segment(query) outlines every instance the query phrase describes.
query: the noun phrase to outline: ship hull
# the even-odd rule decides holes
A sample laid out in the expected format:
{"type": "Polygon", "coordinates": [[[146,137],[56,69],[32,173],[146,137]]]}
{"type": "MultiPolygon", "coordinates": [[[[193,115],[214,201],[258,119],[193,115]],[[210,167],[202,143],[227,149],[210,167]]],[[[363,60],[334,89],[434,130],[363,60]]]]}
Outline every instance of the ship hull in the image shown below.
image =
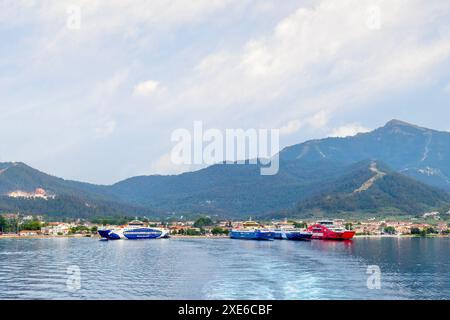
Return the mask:
{"type": "Polygon", "coordinates": [[[306,241],[311,240],[312,235],[313,234],[309,232],[295,231],[280,231],[276,230],[275,232],[274,230],[274,239],[279,240],[283,240],[306,241]]]}
{"type": "Polygon", "coordinates": [[[286,235],[287,240],[300,241],[307,241],[311,240],[312,236],[312,233],[302,232],[298,232],[292,231],[294,232],[287,232],[286,235]]]}
{"type": "Polygon", "coordinates": [[[312,237],[312,239],[324,240],[351,240],[354,236],[354,232],[349,231],[347,232],[339,233],[333,232],[325,234],[314,234],[312,237]]]}
{"type": "Polygon", "coordinates": [[[269,231],[246,231],[232,230],[230,233],[230,238],[234,239],[247,240],[254,240],[269,241],[274,240],[274,233],[269,231]]]}
{"type": "Polygon", "coordinates": [[[284,236],[283,232],[277,231],[275,231],[274,234],[274,239],[277,240],[281,240],[285,239],[284,236]]]}
{"type": "Polygon", "coordinates": [[[98,234],[99,234],[101,238],[105,238],[105,239],[109,237],[109,232],[110,234],[111,230],[103,229],[105,230],[98,230],[98,234]]]}
{"type": "Polygon", "coordinates": [[[124,237],[129,240],[150,239],[155,239],[167,237],[162,230],[154,229],[149,229],[143,229],[127,231],[124,232],[124,237]]]}
{"type": "Polygon", "coordinates": [[[312,239],[323,240],[350,240],[354,237],[355,233],[355,231],[350,230],[346,230],[334,231],[322,225],[313,225],[308,228],[308,231],[312,232],[312,239]]]}
{"type": "Polygon", "coordinates": [[[102,239],[113,240],[125,239],[128,240],[155,239],[166,238],[170,237],[167,231],[163,230],[148,228],[138,228],[140,229],[122,230],[99,230],[98,233],[102,239]]]}

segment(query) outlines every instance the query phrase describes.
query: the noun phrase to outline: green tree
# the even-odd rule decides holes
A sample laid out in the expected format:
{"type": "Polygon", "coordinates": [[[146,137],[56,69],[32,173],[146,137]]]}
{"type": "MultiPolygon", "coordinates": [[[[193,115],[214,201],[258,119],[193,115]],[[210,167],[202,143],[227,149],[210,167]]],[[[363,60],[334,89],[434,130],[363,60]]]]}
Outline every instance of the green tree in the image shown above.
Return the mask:
{"type": "Polygon", "coordinates": [[[411,233],[412,234],[417,235],[421,234],[421,232],[419,228],[415,227],[413,227],[413,229],[412,227],[410,231],[411,233]]]}
{"type": "Polygon", "coordinates": [[[34,221],[28,221],[21,224],[20,229],[25,230],[40,230],[41,228],[41,222],[36,220],[32,220],[34,221]]]}
{"type": "Polygon", "coordinates": [[[200,231],[193,229],[188,229],[186,230],[185,231],[185,235],[192,236],[197,236],[201,235],[201,231],[200,231]]]}
{"type": "Polygon", "coordinates": [[[8,230],[8,222],[1,214],[0,216],[0,232],[7,232],[8,230]]]}
{"type": "Polygon", "coordinates": [[[345,225],[345,229],[349,230],[353,230],[353,224],[351,223],[346,223],[345,225]]]}
{"type": "Polygon", "coordinates": [[[226,236],[229,232],[229,230],[228,229],[224,229],[220,227],[214,227],[211,231],[212,234],[215,235],[220,235],[225,234],[226,236]]]}
{"type": "Polygon", "coordinates": [[[395,228],[391,226],[388,226],[384,228],[384,233],[389,234],[394,234],[396,233],[395,228]]]}
{"type": "Polygon", "coordinates": [[[194,224],[194,227],[198,228],[202,228],[206,226],[210,226],[214,225],[214,224],[211,218],[207,217],[201,217],[197,219],[194,224]]]}

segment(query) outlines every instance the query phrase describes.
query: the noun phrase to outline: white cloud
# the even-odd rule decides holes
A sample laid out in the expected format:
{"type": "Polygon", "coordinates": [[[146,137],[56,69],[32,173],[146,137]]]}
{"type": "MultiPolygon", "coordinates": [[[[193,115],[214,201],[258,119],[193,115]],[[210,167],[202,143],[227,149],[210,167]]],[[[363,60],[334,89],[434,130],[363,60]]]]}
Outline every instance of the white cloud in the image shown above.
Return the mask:
{"type": "Polygon", "coordinates": [[[133,95],[138,96],[147,96],[155,92],[160,88],[160,84],[156,81],[152,80],[148,80],[140,83],[135,86],[133,93],[133,95]]]}
{"type": "MultiPolygon", "coordinates": [[[[0,1],[0,36],[14,45],[3,48],[0,68],[2,133],[6,136],[20,123],[29,129],[8,139],[2,152],[23,161],[37,158],[39,152],[24,147],[44,141],[55,151],[54,162],[48,157],[40,162],[50,166],[60,166],[60,176],[72,171],[61,166],[75,159],[74,155],[91,154],[85,150],[97,150],[86,163],[97,157],[113,158],[118,163],[128,162],[127,169],[119,173],[123,178],[141,168],[147,170],[150,159],[156,158],[170,148],[170,133],[174,128],[191,127],[194,120],[203,120],[209,127],[226,128],[281,128],[282,140],[295,143],[314,137],[322,137],[329,132],[343,136],[364,130],[356,126],[366,115],[364,108],[374,107],[378,99],[383,100],[383,111],[392,106],[393,111],[401,107],[390,103],[390,96],[407,97],[414,104],[413,94],[423,87],[443,95],[441,84],[450,63],[450,2],[435,0],[425,2],[417,0],[330,0],[308,1],[286,0],[195,0],[91,0],[45,1],[0,1]],[[80,30],[71,30],[66,27],[67,7],[78,4],[81,8],[80,30]],[[335,114],[346,126],[337,129],[335,114]],[[93,135],[111,139],[91,139],[93,135]],[[120,122],[120,135],[115,129],[120,122]],[[123,157],[115,156],[119,149],[123,157]]],[[[442,106],[428,106],[421,111],[414,105],[415,114],[422,112],[443,114],[442,106]]],[[[153,165],[153,170],[178,171],[162,160],[153,165]]],[[[98,165],[109,179],[115,180],[112,161],[107,169],[104,163],[98,165]]],[[[371,125],[371,119],[364,119],[364,125],[371,125]]]]}
{"type": "Polygon", "coordinates": [[[365,133],[370,131],[371,130],[365,127],[364,127],[357,123],[351,123],[353,124],[348,124],[341,127],[335,129],[331,132],[329,136],[332,137],[345,137],[354,136],[358,134],[359,133],[365,133]]]}
{"type": "Polygon", "coordinates": [[[292,134],[296,132],[302,127],[302,123],[298,120],[291,120],[285,125],[280,128],[280,134],[283,135],[288,135],[292,134]]]}
{"type": "Polygon", "coordinates": [[[286,118],[303,118],[324,110],[331,117],[335,110],[364,103],[378,95],[403,89],[418,82],[426,81],[430,71],[450,56],[450,33],[443,28],[438,36],[429,40],[426,30],[430,30],[427,22],[438,18],[442,11],[449,10],[449,6],[436,1],[424,8],[419,2],[389,1],[377,1],[376,11],[372,1],[343,1],[325,0],[311,8],[302,7],[279,22],[272,33],[251,39],[238,50],[214,52],[201,61],[180,98],[186,106],[190,105],[196,108],[210,108],[210,101],[214,101],[216,112],[221,108],[224,115],[232,113],[244,105],[255,113],[273,115],[264,111],[279,99],[288,96],[300,96],[300,100],[290,107],[284,107],[281,115],[286,118]]]}
{"type": "Polygon", "coordinates": [[[144,0],[70,0],[50,1],[17,0],[13,1],[1,1],[0,21],[12,24],[19,24],[25,22],[32,22],[47,26],[56,26],[65,27],[67,19],[70,15],[68,8],[79,7],[81,12],[81,29],[93,36],[117,33],[128,34],[135,28],[156,27],[164,29],[175,26],[180,26],[189,23],[201,21],[207,16],[236,2],[231,0],[198,0],[194,1],[176,0],[154,0],[150,1],[144,0]]]}
{"type": "Polygon", "coordinates": [[[162,155],[156,160],[152,162],[149,170],[144,174],[177,174],[188,171],[197,170],[206,166],[202,165],[196,165],[176,164],[172,162],[171,153],[167,153],[162,155]]]}
{"type": "Polygon", "coordinates": [[[323,110],[301,120],[294,119],[290,121],[285,125],[280,128],[280,134],[286,136],[290,135],[297,132],[302,128],[306,128],[310,130],[322,130],[326,129],[329,121],[329,115],[327,111],[323,110]]]}
{"type": "Polygon", "coordinates": [[[311,117],[307,119],[307,123],[313,128],[317,129],[321,129],[325,127],[327,124],[329,120],[329,115],[327,111],[326,110],[322,110],[315,114],[311,117]]]}

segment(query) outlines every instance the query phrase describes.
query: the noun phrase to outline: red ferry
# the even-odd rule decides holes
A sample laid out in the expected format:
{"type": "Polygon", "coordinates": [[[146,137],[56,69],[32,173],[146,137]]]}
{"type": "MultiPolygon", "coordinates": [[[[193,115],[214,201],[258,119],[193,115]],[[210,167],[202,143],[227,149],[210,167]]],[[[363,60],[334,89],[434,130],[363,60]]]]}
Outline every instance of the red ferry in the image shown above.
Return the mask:
{"type": "Polygon", "coordinates": [[[337,225],[332,221],[320,221],[315,224],[309,226],[307,230],[312,233],[312,239],[331,240],[348,240],[352,239],[355,234],[355,231],[347,230],[341,226],[337,225]]]}

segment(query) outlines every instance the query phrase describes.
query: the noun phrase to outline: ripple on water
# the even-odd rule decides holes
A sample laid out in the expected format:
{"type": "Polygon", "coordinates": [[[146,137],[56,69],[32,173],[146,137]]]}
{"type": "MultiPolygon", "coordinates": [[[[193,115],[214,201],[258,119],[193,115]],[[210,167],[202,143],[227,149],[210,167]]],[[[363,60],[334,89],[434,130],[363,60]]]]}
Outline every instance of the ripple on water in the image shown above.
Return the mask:
{"type": "Polygon", "coordinates": [[[351,243],[319,241],[303,242],[278,241],[270,242],[259,242],[224,239],[177,239],[146,241],[117,241],[103,242],[92,239],[29,239],[0,241],[0,280],[2,284],[1,299],[400,299],[449,298],[449,239],[422,239],[426,242],[390,238],[381,240],[357,239],[351,243]],[[367,265],[380,265],[382,290],[367,289],[367,265]],[[81,289],[73,292],[67,285],[67,267],[78,266],[81,272],[81,289]]]}

